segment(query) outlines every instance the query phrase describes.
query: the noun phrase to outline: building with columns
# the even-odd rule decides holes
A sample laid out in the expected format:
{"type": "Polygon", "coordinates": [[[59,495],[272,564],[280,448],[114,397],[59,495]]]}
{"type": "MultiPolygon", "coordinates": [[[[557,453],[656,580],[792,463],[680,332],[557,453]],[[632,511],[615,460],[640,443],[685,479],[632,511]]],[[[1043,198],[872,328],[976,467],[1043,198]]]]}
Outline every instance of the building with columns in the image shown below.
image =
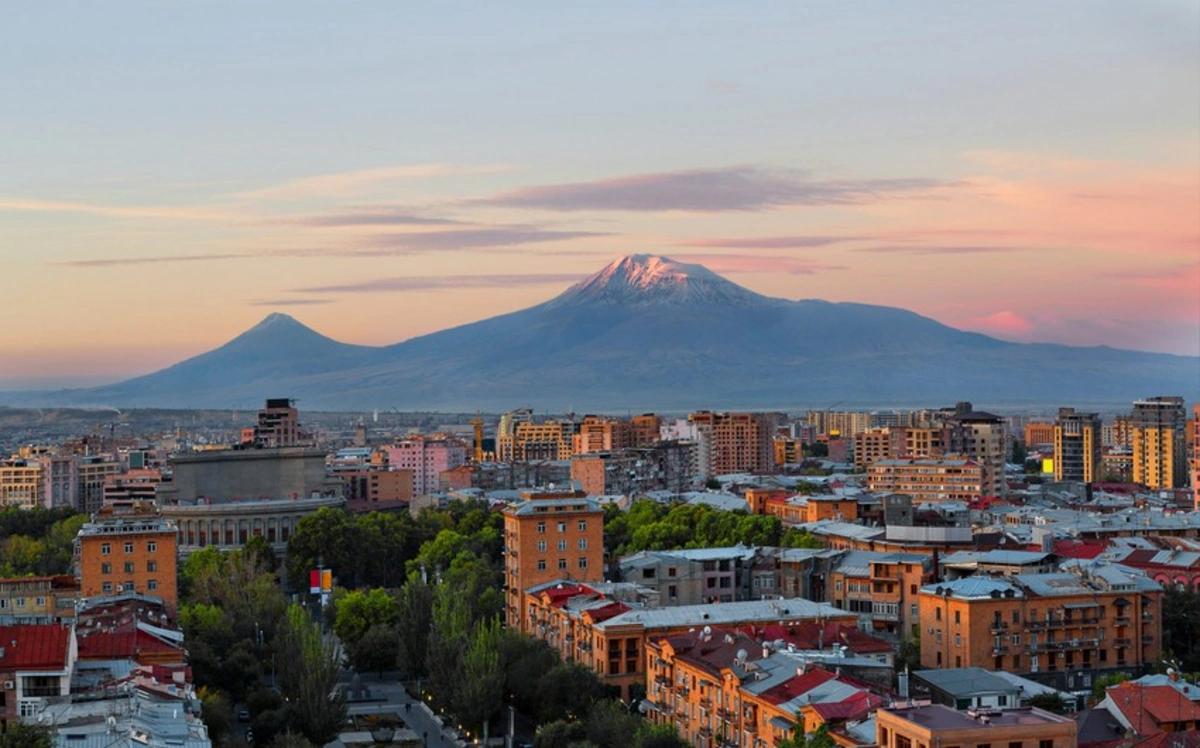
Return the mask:
{"type": "Polygon", "coordinates": [[[344,505],[343,484],[335,477],[327,477],[325,469],[326,452],[297,446],[273,449],[227,450],[178,455],[171,459],[173,480],[158,487],[157,497],[163,517],[175,521],[178,526],[180,551],[182,555],[211,545],[224,549],[240,548],[253,536],[263,536],[280,554],[301,519],[323,507],[338,507],[344,505]]]}

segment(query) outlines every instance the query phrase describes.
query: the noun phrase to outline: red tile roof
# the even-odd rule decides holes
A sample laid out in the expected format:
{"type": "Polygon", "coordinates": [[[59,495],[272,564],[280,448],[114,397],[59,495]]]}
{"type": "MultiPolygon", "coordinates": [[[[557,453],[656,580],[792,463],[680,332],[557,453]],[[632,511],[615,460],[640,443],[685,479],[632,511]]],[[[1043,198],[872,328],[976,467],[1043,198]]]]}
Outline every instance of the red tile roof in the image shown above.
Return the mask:
{"type": "Polygon", "coordinates": [[[180,653],[180,648],[138,629],[112,632],[106,631],[93,631],[78,637],[78,655],[81,660],[139,659],[153,654],[170,653],[180,653]]]}
{"type": "Polygon", "coordinates": [[[1108,689],[1107,694],[1114,708],[1120,711],[1132,727],[1141,735],[1153,735],[1164,731],[1160,725],[1200,721],[1200,708],[1177,689],[1170,685],[1150,686],[1129,682],[1124,682],[1108,689]]]}
{"type": "Polygon", "coordinates": [[[1088,560],[1095,559],[1106,550],[1108,544],[1104,541],[1084,541],[1073,539],[1055,540],[1053,547],[1053,553],[1061,557],[1088,560]]]}
{"type": "Polygon", "coordinates": [[[837,677],[834,673],[818,668],[811,668],[803,674],[792,678],[763,692],[761,698],[773,704],[780,704],[791,700],[837,677]]]}
{"type": "Polygon", "coordinates": [[[70,626],[58,624],[36,625],[0,626],[0,671],[11,672],[19,670],[62,670],[67,666],[71,631],[70,626]]]}

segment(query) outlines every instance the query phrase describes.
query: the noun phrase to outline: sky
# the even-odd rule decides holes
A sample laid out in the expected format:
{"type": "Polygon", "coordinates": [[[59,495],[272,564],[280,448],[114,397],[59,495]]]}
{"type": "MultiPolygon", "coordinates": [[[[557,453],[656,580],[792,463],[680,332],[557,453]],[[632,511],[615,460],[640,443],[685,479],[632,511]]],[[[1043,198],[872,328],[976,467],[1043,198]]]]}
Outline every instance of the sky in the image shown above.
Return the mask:
{"type": "Polygon", "coordinates": [[[1009,2],[513,2],[509,3],[150,0],[79,2],[7,4],[0,39],[0,389],[95,384],[147,372],[218,346],[273,312],[285,312],[338,341],[380,345],[540,303],[624,254],[651,253],[702,264],[761,294],[901,306],[952,326],[1015,341],[1096,345],[1200,355],[1200,5],[1192,0],[1009,2]]]}

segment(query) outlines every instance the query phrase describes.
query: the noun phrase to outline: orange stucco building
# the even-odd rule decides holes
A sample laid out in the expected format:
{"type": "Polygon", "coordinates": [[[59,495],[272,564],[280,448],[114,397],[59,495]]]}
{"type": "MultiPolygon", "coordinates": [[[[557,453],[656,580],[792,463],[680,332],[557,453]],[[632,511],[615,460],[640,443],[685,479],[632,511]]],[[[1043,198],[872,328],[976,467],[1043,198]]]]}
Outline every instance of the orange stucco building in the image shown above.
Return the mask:
{"type": "Polygon", "coordinates": [[[1077,725],[1073,719],[1031,707],[1016,709],[960,712],[940,704],[919,707],[879,709],[876,714],[877,748],[934,748],[951,746],[967,748],[1077,748],[1077,725]]]}
{"type": "Polygon", "coordinates": [[[686,741],[695,746],[770,747],[789,737],[798,723],[808,733],[823,725],[861,719],[885,702],[883,698],[863,684],[824,667],[811,665],[807,655],[783,646],[762,643],[736,630],[708,627],[654,640],[648,645],[647,716],[653,723],[674,725],[686,741]]]}
{"type": "Polygon", "coordinates": [[[950,582],[928,584],[919,591],[921,658],[923,668],[973,667],[1017,673],[1063,690],[1089,689],[1096,677],[1113,673],[1137,674],[1162,657],[1162,588],[1144,576],[1129,574],[1111,566],[1076,566],[1074,572],[967,577],[950,582]]]}
{"type": "Polygon", "coordinates": [[[82,527],[76,539],[76,555],[81,597],[90,597],[133,592],[160,598],[171,616],[175,615],[177,603],[177,559],[178,527],[174,521],[163,518],[153,504],[140,502],[106,504],[82,527]]]}
{"type": "Polygon", "coordinates": [[[585,498],[581,491],[564,492],[527,492],[523,494],[526,500],[505,509],[505,561],[506,621],[509,628],[529,632],[525,598],[528,590],[552,581],[565,580],[587,583],[603,581],[603,511],[595,501],[585,498]]]}

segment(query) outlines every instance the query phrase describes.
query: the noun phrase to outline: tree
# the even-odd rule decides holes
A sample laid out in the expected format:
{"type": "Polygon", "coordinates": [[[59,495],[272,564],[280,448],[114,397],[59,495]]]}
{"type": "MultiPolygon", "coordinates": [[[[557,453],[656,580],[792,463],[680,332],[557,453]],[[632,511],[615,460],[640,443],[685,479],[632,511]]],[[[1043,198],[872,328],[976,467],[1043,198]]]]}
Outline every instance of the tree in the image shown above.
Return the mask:
{"type": "Polygon", "coordinates": [[[296,725],[308,740],[321,746],[336,738],[345,719],[346,708],[343,696],[334,692],[340,667],[341,656],[334,642],[322,636],[319,626],[311,621],[307,613],[298,605],[289,607],[276,636],[279,656],[279,685],[286,699],[291,703],[296,725]]]}
{"type": "Polygon", "coordinates": [[[397,616],[397,627],[400,643],[400,663],[405,669],[410,677],[417,678],[424,677],[428,672],[426,658],[432,623],[432,613],[434,598],[434,589],[418,574],[410,574],[399,596],[397,616]]]}
{"type": "Polygon", "coordinates": [[[1097,678],[1093,681],[1092,694],[1092,698],[1093,702],[1098,702],[1103,700],[1106,696],[1107,689],[1129,679],[1125,673],[1112,673],[1097,678]]]}
{"type": "Polygon", "coordinates": [[[592,704],[604,696],[604,687],[592,670],[576,663],[560,663],[550,670],[539,680],[537,693],[538,699],[537,719],[542,722],[564,719],[577,719],[588,713],[592,704]]]}
{"type": "Polygon", "coordinates": [[[469,646],[463,657],[461,667],[461,679],[455,694],[454,711],[472,730],[478,727],[484,727],[502,706],[504,676],[499,649],[501,630],[498,617],[478,624],[472,633],[469,646]]]}
{"type": "Polygon", "coordinates": [[[905,670],[919,670],[921,666],[920,637],[916,635],[906,635],[901,640],[897,652],[894,669],[897,676],[905,670]]]}
{"type": "Polygon", "coordinates": [[[227,698],[220,691],[203,686],[196,690],[201,703],[201,718],[207,728],[210,738],[214,744],[218,744],[228,732],[233,724],[233,717],[232,708],[227,698]]]}
{"type": "Polygon", "coordinates": [[[560,662],[558,654],[543,641],[518,632],[508,631],[501,637],[500,648],[505,674],[505,692],[519,712],[526,714],[536,713],[538,706],[537,696],[539,680],[560,662]]]}
{"type": "Polygon", "coordinates": [[[821,549],[825,547],[824,541],[818,536],[814,535],[806,530],[795,528],[790,528],[782,533],[781,545],[785,547],[794,548],[821,549]]]}
{"type": "Polygon", "coordinates": [[[1036,707],[1060,715],[1065,714],[1071,710],[1069,706],[1059,693],[1055,692],[1044,692],[1031,697],[1027,702],[1029,706],[1036,707]]]}
{"type": "Polygon", "coordinates": [[[638,731],[643,722],[640,718],[630,713],[620,701],[612,700],[604,700],[595,704],[588,715],[586,735],[588,741],[602,748],[627,748],[633,744],[638,731]]]}
{"type": "Polygon", "coordinates": [[[365,592],[358,590],[350,591],[337,601],[334,632],[345,645],[352,645],[362,638],[371,627],[376,626],[392,627],[397,622],[399,615],[399,603],[383,589],[375,588],[365,592]]]}
{"type": "Polygon", "coordinates": [[[434,602],[432,619],[433,625],[428,640],[428,653],[426,659],[429,689],[440,703],[452,707],[456,703],[455,694],[461,679],[462,654],[466,648],[471,630],[467,602],[459,591],[444,584],[438,587],[434,602]]]}
{"type": "Polygon", "coordinates": [[[586,734],[584,725],[578,722],[571,722],[564,720],[559,720],[543,725],[538,731],[534,741],[534,748],[568,748],[574,744],[585,739],[586,734]]]}
{"type": "Polygon", "coordinates": [[[270,748],[314,748],[313,744],[301,735],[293,732],[289,731],[276,735],[270,743],[270,748]]]}
{"type": "Polygon", "coordinates": [[[394,627],[381,624],[375,624],[355,642],[347,646],[349,658],[355,669],[361,672],[376,671],[382,679],[383,671],[396,668],[400,652],[400,640],[394,627]]]}
{"type": "Polygon", "coordinates": [[[32,725],[19,722],[8,724],[7,730],[0,734],[0,748],[50,748],[54,742],[53,733],[49,727],[42,725],[32,725]]]}
{"type": "Polygon", "coordinates": [[[714,477],[710,477],[705,482],[705,488],[712,490],[721,490],[722,486],[721,481],[714,477]]]}
{"type": "Polygon", "coordinates": [[[633,748],[688,748],[689,744],[680,735],[676,727],[672,724],[652,725],[647,723],[637,735],[633,748]]]}

